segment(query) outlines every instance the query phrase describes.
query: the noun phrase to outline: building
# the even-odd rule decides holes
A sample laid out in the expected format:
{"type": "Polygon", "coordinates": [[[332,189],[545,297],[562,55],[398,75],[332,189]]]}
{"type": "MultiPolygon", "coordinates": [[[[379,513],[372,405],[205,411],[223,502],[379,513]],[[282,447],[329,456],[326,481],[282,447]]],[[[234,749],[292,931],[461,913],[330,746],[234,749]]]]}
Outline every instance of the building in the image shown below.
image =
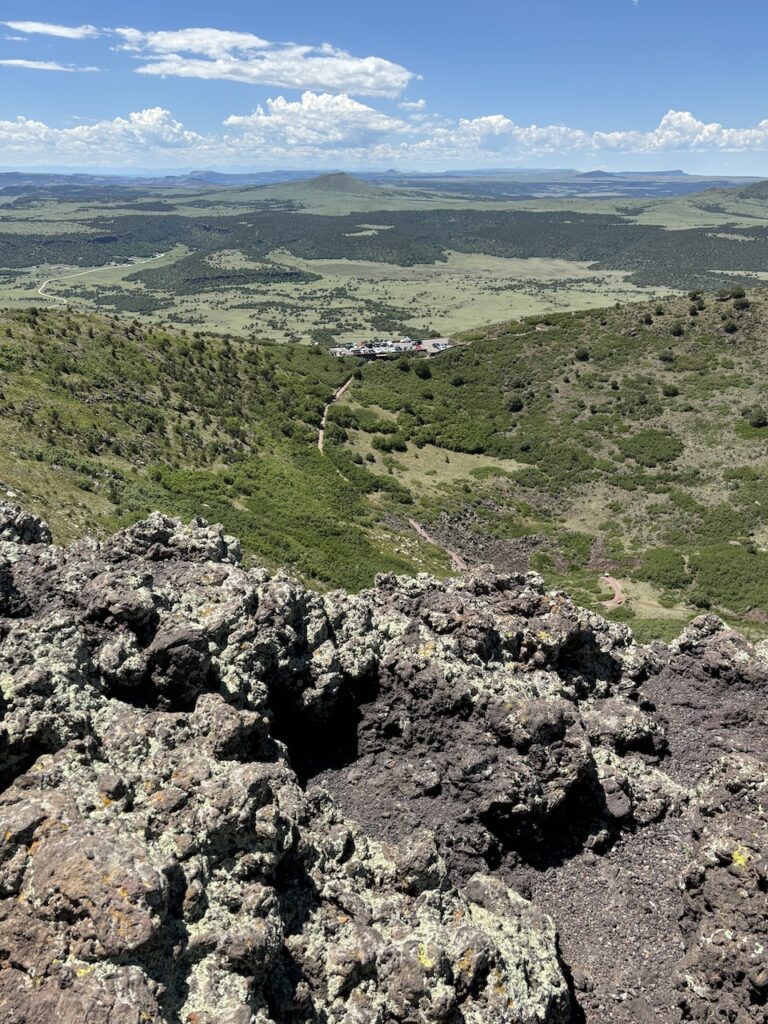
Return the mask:
{"type": "Polygon", "coordinates": [[[407,353],[433,355],[451,348],[453,344],[449,338],[428,339],[423,341],[416,341],[406,336],[397,341],[375,341],[370,343],[360,342],[354,345],[350,343],[333,347],[329,349],[330,354],[337,357],[346,356],[354,356],[370,359],[375,358],[379,359],[394,358],[407,353]]]}

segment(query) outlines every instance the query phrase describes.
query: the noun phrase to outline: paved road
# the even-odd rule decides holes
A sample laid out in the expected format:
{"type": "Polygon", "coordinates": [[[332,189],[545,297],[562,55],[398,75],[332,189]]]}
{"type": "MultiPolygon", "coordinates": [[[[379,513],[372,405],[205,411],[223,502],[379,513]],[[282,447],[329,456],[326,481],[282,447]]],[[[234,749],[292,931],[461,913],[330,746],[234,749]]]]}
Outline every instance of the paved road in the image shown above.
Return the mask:
{"type": "Polygon", "coordinates": [[[351,385],[354,378],[351,378],[336,391],[330,402],[325,405],[319,431],[317,447],[321,453],[324,451],[324,439],[328,413],[330,409],[335,403],[341,399],[351,385]]]}
{"type": "Polygon", "coordinates": [[[121,269],[129,268],[143,265],[162,258],[169,253],[162,253],[157,256],[142,260],[135,260],[129,263],[118,265],[107,265],[86,270],[58,277],[46,279],[37,290],[38,294],[48,299],[68,304],[69,300],[67,298],[47,293],[46,288],[52,283],[69,280],[106,270],[121,269]]]}

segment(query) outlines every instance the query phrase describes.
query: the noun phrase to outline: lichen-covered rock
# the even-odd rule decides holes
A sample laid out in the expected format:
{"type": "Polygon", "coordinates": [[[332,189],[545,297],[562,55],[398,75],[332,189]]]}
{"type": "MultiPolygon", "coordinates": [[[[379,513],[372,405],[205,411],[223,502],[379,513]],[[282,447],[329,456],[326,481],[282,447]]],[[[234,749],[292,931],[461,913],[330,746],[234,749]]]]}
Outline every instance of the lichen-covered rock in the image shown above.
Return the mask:
{"type": "Polygon", "coordinates": [[[680,966],[682,1002],[691,1019],[704,1021],[717,1018],[742,1022],[765,1021],[768,1002],[768,843],[768,780],[763,762],[736,754],[721,759],[701,786],[694,835],[698,841],[695,856],[685,873],[682,929],[687,952],[680,966]]]}
{"type": "Polygon", "coordinates": [[[201,519],[187,525],[157,514],[107,540],[56,548],[41,520],[3,503],[0,518],[0,1017],[7,1024],[141,1024],[429,1024],[571,1024],[575,1010],[571,968],[590,1023],[641,1019],[645,999],[671,1019],[709,1020],[722,1006],[733,1020],[759,1020],[768,987],[759,949],[765,945],[764,802],[765,729],[759,726],[767,669],[759,653],[713,618],[700,619],[670,648],[639,649],[627,628],[575,607],[562,593],[546,593],[538,576],[477,572],[457,581],[383,576],[364,594],[315,594],[290,578],[242,568],[238,543],[201,519]],[[645,967],[633,970],[632,936],[648,935],[647,908],[628,901],[618,930],[610,927],[611,907],[591,901],[595,860],[661,848],[673,841],[695,852],[681,877],[666,878],[648,862],[648,903],[681,922],[658,940],[676,1005],[648,995],[645,967]],[[627,989],[618,990],[616,955],[627,959],[627,989]],[[740,757],[717,764],[723,735],[740,757]],[[751,708],[742,727],[738,707],[751,708]]]}

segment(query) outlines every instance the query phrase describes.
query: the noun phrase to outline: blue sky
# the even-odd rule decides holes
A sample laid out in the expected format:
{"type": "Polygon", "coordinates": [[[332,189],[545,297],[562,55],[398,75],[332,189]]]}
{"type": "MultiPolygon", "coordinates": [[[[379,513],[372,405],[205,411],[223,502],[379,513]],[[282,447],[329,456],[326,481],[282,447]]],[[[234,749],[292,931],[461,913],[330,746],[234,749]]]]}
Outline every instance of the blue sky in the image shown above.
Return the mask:
{"type": "Polygon", "coordinates": [[[767,4],[716,0],[479,0],[462,6],[428,0],[391,0],[381,4],[201,2],[24,2],[0,2],[0,167],[261,169],[278,167],[413,168],[560,166],[616,169],[681,167],[693,172],[768,174],[767,4]]]}

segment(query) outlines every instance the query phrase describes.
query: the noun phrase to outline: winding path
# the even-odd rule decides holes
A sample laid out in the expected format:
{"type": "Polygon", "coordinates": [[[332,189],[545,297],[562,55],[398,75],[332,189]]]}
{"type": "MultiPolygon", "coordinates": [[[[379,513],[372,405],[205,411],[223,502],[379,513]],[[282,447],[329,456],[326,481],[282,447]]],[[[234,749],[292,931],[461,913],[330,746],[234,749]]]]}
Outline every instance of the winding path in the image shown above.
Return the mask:
{"type": "Polygon", "coordinates": [[[452,566],[456,570],[462,572],[468,571],[469,567],[467,563],[461,555],[456,551],[446,547],[442,544],[423,527],[419,522],[414,519],[409,519],[408,523],[417,535],[427,542],[432,544],[443,550],[450,557],[452,566]]]}
{"type": "Polygon", "coordinates": [[[38,294],[47,299],[68,304],[70,300],[64,297],[48,293],[46,290],[49,285],[61,281],[65,281],[95,273],[107,270],[113,270],[130,268],[146,264],[162,258],[169,254],[166,252],[150,258],[141,260],[135,260],[125,264],[117,265],[106,265],[89,269],[71,274],[46,279],[37,290],[38,294]]]}
{"type": "MultiPolygon", "coordinates": [[[[419,537],[444,551],[450,557],[452,568],[460,572],[466,572],[469,568],[468,564],[459,553],[443,545],[433,536],[416,519],[408,519],[409,525],[419,537]]],[[[328,415],[330,408],[343,397],[355,379],[351,377],[336,391],[332,399],[325,405],[318,435],[317,447],[320,452],[324,452],[324,441],[328,415]]]]}
{"type": "Polygon", "coordinates": [[[610,610],[622,606],[625,602],[625,596],[620,583],[614,577],[605,574],[601,579],[605,584],[611,588],[613,595],[610,600],[602,602],[606,609],[610,610]]]}
{"type": "Polygon", "coordinates": [[[336,391],[331,401],[325,405],[319,431],[317,446],[319,451],[323,454],[324,448],[324,440],[328,414],[329,410],[335,403],[341,399],[353,382],[354,378],[351,377],[336,391]]]}

